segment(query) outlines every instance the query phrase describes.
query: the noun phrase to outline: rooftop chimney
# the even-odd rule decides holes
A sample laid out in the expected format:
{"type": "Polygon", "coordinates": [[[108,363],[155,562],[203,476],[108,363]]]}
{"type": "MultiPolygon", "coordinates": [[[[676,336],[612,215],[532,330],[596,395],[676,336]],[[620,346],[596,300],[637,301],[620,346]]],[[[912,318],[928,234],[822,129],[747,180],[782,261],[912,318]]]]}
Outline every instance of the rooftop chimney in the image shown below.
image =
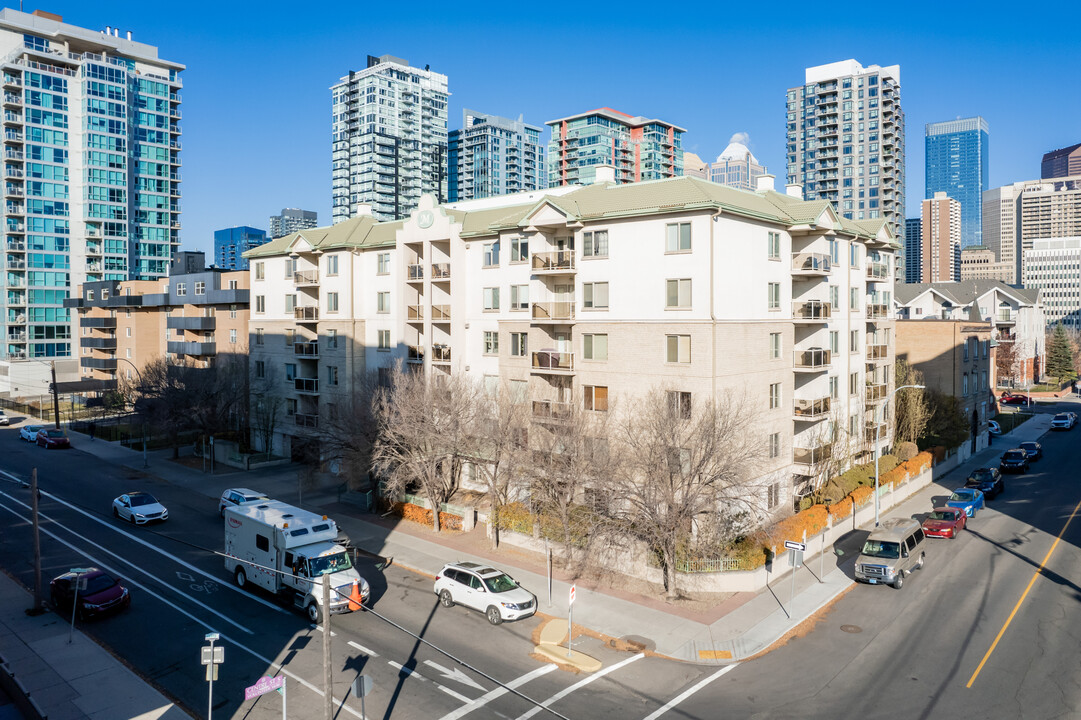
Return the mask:
{"type": "Polygon", "coordinates": [[[789,183],[785,186],[787,195],[802,200],[803,198],[803,189],[801,184],[789,183]]]}
{"type": "Polygon", "coordinates": [[[132,31],[128,30],[126,34],[126,39],[130,41],[132,40],[132,31]]]}
{"type": "Polygon", "coordinates": [[[606,182],[612,183],[616,183],[616,168],[612,165],[605,164],[595,165],[595,173],[594,184],[606,182]]]}
{"type": "Polygon", "coordinates": [[[757,183],[756,188],[756,192],[763,193],[767,191],[772,191],[775,189],[774,184],[775,176],[771,174],[763,174],[756,178],[757,183]]]}
{"type": "Polygon", "coordinates": [[[355,206],[354,217],[371,216],[373,215],[373,208],[371,204],[363,203],[357,203],[355,206]]]}

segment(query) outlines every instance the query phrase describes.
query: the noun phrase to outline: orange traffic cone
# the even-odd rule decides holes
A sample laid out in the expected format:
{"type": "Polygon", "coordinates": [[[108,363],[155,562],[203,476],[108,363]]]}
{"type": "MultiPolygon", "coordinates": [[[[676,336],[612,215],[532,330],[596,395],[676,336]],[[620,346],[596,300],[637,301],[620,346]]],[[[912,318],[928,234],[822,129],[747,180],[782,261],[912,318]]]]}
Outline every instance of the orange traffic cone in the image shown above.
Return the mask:
{"type": "Polygon", "coordinates": [[[348,609],[352,612],[360,609],[362,605],[362,598],[359,587],[359,582],[354,579],[352,590],[349,599],[349,604],[348,609]]]}

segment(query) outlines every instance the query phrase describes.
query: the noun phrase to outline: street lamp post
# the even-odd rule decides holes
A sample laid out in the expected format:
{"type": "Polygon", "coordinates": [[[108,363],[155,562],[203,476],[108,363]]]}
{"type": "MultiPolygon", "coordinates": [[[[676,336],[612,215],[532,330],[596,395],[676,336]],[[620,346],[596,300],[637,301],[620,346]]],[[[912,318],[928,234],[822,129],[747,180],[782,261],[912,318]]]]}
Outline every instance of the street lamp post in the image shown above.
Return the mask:
{"type": "MultiPolygon", "coordinates": [[[[875,499],[874,505],[875,515],[875,527],[879,527],[879,512],[880,508],[879,487],[879,467],[880,447],[881,425],[878,420],[879,416],[879,406],[876,404],[874,413],[875,421],[875,489],[874,493],[875,499]]],[[[888,394],[886,399],[882,404],[884,407],[888,402],[899,390],[906,389],[925,389],[924,385],[906,385],[895,388],[892,392],[888,394]]]]}
{"type": "MultiPolygon", "coordinates": [[[[144,416],[142,424],[142,449],[144,468],[148,468],[148,457],[147,444],[148,440],[147,435],[147,423],[144,416]]],[[[132,361],[125,358],[116,358],[126,362],[131,365],[135,372],[141,387],[143,386],[139,370],[132,361]]]]}

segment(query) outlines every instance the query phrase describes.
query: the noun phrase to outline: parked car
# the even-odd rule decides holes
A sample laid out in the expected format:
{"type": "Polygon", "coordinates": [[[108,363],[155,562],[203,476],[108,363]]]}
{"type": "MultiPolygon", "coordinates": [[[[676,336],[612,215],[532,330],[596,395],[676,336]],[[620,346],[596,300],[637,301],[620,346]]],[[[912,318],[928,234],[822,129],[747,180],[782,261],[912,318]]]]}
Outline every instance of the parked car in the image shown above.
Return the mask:
{"type": "Polygon", "coordinates": [[[999,466],[1000,472],[1018,472],[1027,473],[1029,470],[1029,464],[1028,455],[1026,451],[1020,448],[1015,448],[1006,451],[1001,457],[999,466]]]}
{"type": "Polygon", "coordinates": [[[996,436],[1001,435],[1002,431],[997,421],[991,420],[988,422],[989,428],[989,433],[996,436]]]}
{"type": "Polygon", "coordinates": [[[926,537],[955,538],[959,532],[966,527],[967,515],[961,509],[946,507],[934,508],[922,524],[926,537]]]}
{"type": "Polygon", "coordinates": [[[434,590],[443,606],[449,608],[459,604],[483,612],[493,626],[505,621],[515,620],[531,616],[537,611],[537,599],[533,594],[523,588],[507,574],[490,566],[469,562],[459,562],[445,565],[436,578],[434,590]]]}
{"type": "Polygon", "coordinates": [[[164,521],[168,519],[168,510],[152,495],[142,491],[135,491],[117,497],[113,502],[112,514],[115,518],[127,520],[134,524],[140,525],[156,521],[164,521]]]}
{"type": "Polygon", "coordinates": [[[1060,413],[1055,415],[1050,426],[1054,430],[1071,430],[1074,426],[1076,421],[1072,414],[1073,413],[1060,413]]]}
{"type": "Polygon", "coordinates": [[[226,507],[234,507],[250,503],[270,500],[268,496],[261,492],[245,488],[232,488],[224,491],[219,501],[219,515],[224,518],[224,512],[226,507]]]}
{"type": "Polygon", "coordinates": [[[958,509],[962,511],[970,518],[974,516],[977,512],[985,507],[984,498],[983,494],[980,490],[972,488],[959,488],[954,490],[946,503],[946,507],[958,509]]]}
{"type": "Polygon", "coordinates": [[[1021,394],[1011,394],[1007,393],[1000,399],[1000,403],[1008,405],[1026,405],[1031,404],[1031,400],[1028,396],[1021,394]]]}
{"type": "Polygon", "coordinates": [[[0,412],[0,426],[10,426],[10,417],[5,414],[2,409],[0,412]]]}
{"type": "Polygon", "coordinates": [[[1042,450],[1042,446],[1039,442],[1033,441],[1027,441],[1022,443],[1018,446],[1025,451],[1030,461],[1035,461],[1040,459],[1043,457],[1042,450]]]}
{"type": "Polygon", "coordinates": [[[66,572],[53,579],[50,584],[50,595],[52,604],[56,609],[70,613],[74,603],[76,616],[83,620],[124,609],[130,606],[130,593],[119,581],[107,573],[97,568],[90,568],[82,573],[66,572]]]}
{"type": "Polygon", "coordinates": [[[975,488],[981,491],[986,499],[992,499],[1004,491],[1004,483],[1000,469],[996,468],[980,468],[973,471],[966,481],[965,487],[971,488],[975,488]]]}
{"type": "Polygon", "coordinates": [[[48,449],[71,448],[70,439],[64,430],[55,428],[42,427],[38,432],[36,438],[37,445],[48,449]]]}
{"type": "Polygon", "coordinates": [[[20,428],[20,439],[21,439],[27,442],[36,442],[38,432],[44,427],[40,425],[25,425],[20,428]]]}

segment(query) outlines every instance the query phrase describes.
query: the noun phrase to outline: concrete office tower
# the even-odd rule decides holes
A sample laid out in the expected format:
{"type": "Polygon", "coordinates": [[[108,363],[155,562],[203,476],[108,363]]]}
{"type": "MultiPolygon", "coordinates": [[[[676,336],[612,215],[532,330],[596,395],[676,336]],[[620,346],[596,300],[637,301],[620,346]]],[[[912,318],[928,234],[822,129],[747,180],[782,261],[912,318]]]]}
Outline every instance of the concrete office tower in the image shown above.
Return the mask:
{"type": "Polygon", "coordinates": [[[279,215],[273,215],[269,217],[269,235],[271,239],[284,236],[302,230],[316,227],[318,223],[318,216],[316,212],[293,208],[283,208],[279,215]]]}
{"type": "Polygon", "coordinates": [[[1041,179],[1049,179],[1062,178],[1070,176],[1081,176],[1081,143],[1046,153],[1043,157],[1041,165],[1041,179]]]}
{"type": "Polygon", "coordinates": [[[905,283],[917,283],[921,281],[922,237],[922,218],[908,218],[905,222],[905,233],[904,246],[902,258],[904,263],[903,278],[905,283]]]}
{"type": "Polygon", "coordinates": [[[521,115],[515,120],[468,110],[463,110],[463,128],[449,133],[448,197],[451,202],[498,196],[519,192],[537,190],[547,186],[547,178],[544,168],[544,150],[540,143],[541,127],[525,123],[521,115]]]}
{"type": "Polygon", "coordinates": [[[0,12],[0,52],[3,88],[4,264],[3,358],[50,358],[74,355],[71,316],[63,304],[71,290],[86,282],[156,279],[167,275],[170,259],[179,245],[180,150],[180,64],[159,59],[156,47],[131,40],[131,32],[82,28],[62,22],[62,17],[40,12],[28,14],[6,8],[0,12]]]}
{"type": "Polygon", "coordinates": [[[962,282],[970,280],[994,280],[1008,283],[1008,278],[1012,276],[1012,268],[1008,265],[998,261],[993,250],[982,246],[973,246],[960,251],[960,278],[962,282]]]}
{"type": "Polygon", "coordinates": [[[447,192],[447,119],[448,80],[446,75],[410,66],[406,60],[387,55],[379,57],[369,56],[365,70],[351,72],[332,87],[332,173],[333,223],[340,222],[354,215],[358,203],[369,204],[376,219],[391,220],[407,216],[416,206],[422,193],[430,193],[445,201],[447,192]]]}
{"type": "Polygon", "coordinates": [[[982,194],[982,205],[981,218],[984,245],[995,253],[996,260],[1003,268],[1002,281],[1011,284],[1019,284],[1021,280],[1021,263],[1022,251],[1020,239],[1020,223],[1019,200],[1021,189],[1017,184],[990,189],[982,194]]]}
{"type": "Polygon", "coordinates": [[[900,101],[900,66],[881,67],[874,65],[865,68],[854,59],[805,69],[805,85],[789,89],[787,95],[787,182],[803,185],[805,199],[831,201],[844,218],[857,220],[886,218],[895,237],[901,237],[904,229],[904,200],[905,174],[904,116],[900,101]]]}
{"type": "Polygon", "coordinates": [[[988,151],[989,129],[985,118],[977,117],[926,124],[925,131],[925,198],[933,198],[939,192],[944,192],[961,203],[961,248],[983,245],[981,195],[988,187],[988,151]]]}
{"type": "Polygon", "coordinates": [[[767,174],[767,168],[760,164],[745,144],[750,139],[746,133],[736,133],[730,140],[729,144],[709,168],[709,179],[713,182],[731,187],[747,190],[755,190],[758,176],[767,174]]]}
{"type": "Polygon", "coordinates": [[[924,200],[922,204],[921,282],[926,283],[960,280],[960,253],[961,207],[958,201],[947,196],[945,192],[938,192],[933,199],[924,200]]]}
{"type": "Polygon", "coordinates": [[[246,251],[268,241],[267,233],[263,230],[247,226],[240,226],[214,231],[214,262],[217,268],[224,270],[248,270],[247,260],[241,255],[246,251]]]}
{"type": "Polygon", "coordinates": [[[1081,237],[1063,237],[1059,238],[1036,240],[1030,249],[1026,250],[1023,271],[1023,281],[1026,288],[1040,289],[1048,327],[1060,322],[1072,329],[1081,329],[1081,250],[1081,237]]]}
{"type": "Polygon", "coordinates": [[[595,182],[595,165],[611,165],[615,167],[615,179],[618,184],[675,177],[683,175],[682,128],[660,120],[635,117],[607,108],[600,109],[547,122],[552,131],[548,154],[548,187],[576,184],[590,184],[595,182]]]}

